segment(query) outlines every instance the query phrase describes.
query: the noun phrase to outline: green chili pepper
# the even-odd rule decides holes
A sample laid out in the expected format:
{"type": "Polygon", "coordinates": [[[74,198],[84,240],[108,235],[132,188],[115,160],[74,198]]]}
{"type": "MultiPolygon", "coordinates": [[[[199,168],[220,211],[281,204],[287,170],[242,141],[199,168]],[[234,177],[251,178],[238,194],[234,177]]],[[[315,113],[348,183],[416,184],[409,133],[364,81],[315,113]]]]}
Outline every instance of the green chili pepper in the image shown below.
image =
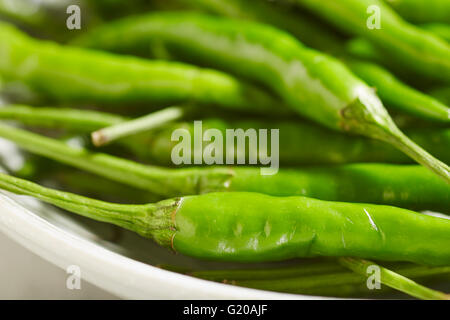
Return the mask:
{"type": "MultiPolygon", "coordinates": [[[[391,146],[378,141],[356,136],[345,135],[305,122],[243,120],[205,119],[202,123],[204,130],[211,128],[219,129],[224,134],[228,128],[241,128],[245,130],[249,128],[262,129],[279,129],[279,154],[280,164],[285,166],[341,164],[363,162],[411,163],[411,159],[391,146]]],[[[174,130],[182,128],[189,131],[193,138],[194,124],[186,122],[170,124],[147,133],[117,141],[128,148],[141,159],[156,162],[162,165],[173,165],[171,158],[171,153],[177,142],[171,141],[171,135],[174,130]]],[[[405,130],[408,136],[417,143],[421,145],[432,154],[445,162],[450,164],[450,129],[440,128],[419,128],[405,130]]],[[[249,151],[245,150],[248,158],[249,151]]]]}
{"type": "MultiPolygon", "coordinates": [[[[265,290],[305,294],[317,294],[329,296],[346,296],[358,294],[379,293],[379,291],[386,292],[386,290],[368,290],[366,280],[367,275],[366,271],[367,267],[359,274],[342,271],[338,271],[322,274],[314,274],[289,278],[275,279],[244,280],[239,279],[235,280],[231,277],[226,283],[247,287],[265,290]]],[[[448,267],[403,266],[392,269],[397,273],[395,280],[403,286],[396,286],[395,289],[410,295],[423,299],[440,299],[449,300],[448,295],[424,287],[406,278],[424,278],[439,275],[446,275],[450,274],[450,268],[448,267]]],[[[194,277],[198,274],[201,279],[204,272],[193,272],[194,277]]],[[[386,285],[392,284],[388,280],[381,276],[381,280],[386,280],[386,285]]],[[[388,271],[384,268],[380,267],[381,270],[388,271]]],[[[270,269],[265,272],[270,274],[270,269]]],[[[282,269],[277,272],[282,274],[282,269]]],[[[226,275],[227,271],[222,271],[226,275]]],[[[357,261],[353,259],[350,261],[357,261]]]]}
{"type": "Polygon", "coordinates": [[[223,73],[182,64],[159,61],[151,61],[130,57],[116,56],[111,54],[61,46],[54,43],[34,40],[7,24],[0,22],[0,73],[3,77],[22,81],[40,92],[61,101],[78,102],[111,103],[109,104],[140,102],[164,103],[194,101],[237,109],[247,109],[257,111],[271,110],[274,104],[272,98],[260,90],[240,82],[234,78],[223,73]]]}
{"type": "Polygon", "coordinates": [[[403,17],[407,20],[416,23],[439,22],[450,23],[450,5],[449,1],[445,0],[387,0],[386,2],[391,6],[403,17]]]}
{"type": "MultiPolygon", "coordinates": [[[[353,296],[372,296],[376,294],[385,294],[389,291],[387,286],[383,286],[379,289],[375,290],[368,289],[365,278],[368,274],[361,275],[347,271],[343,266],[332,260],[324,262],[302,262],[291,266],[275,268],[273,267],[218,270],[189,270],[184,268],[162,265],[163,269],[184,274],[203,279],[236,285],[259,289],[291,293],[346,297],[353,296]]],[[[425,280],[429,282],[438,276],[442,279],[449,279],[450,273],[450,267],[431,267],[400,263],[388,263],[389,269],[408,278],[425,280]]],[[[419,285],[412,288],[414,293],[422,292],[423,287],[419,285]]],[[[404,283],[410,283],[410,279],[406,279],[404,283]]],[[[439,298],[449,298],[441,294],[439,298]]],[[[407,293],[400,287],[401,292],[407,293]]]]}
{"type": "Polygon", "coordinates": [[[87,46],[109,50],[116,49],[127,50],[135,46],[148,45],[149,39],[155,38],[182,51],[184,55],[229,70],[265,84],[270,87],[281,96],[288,105],[303,115],[334,129],[365,135],[392,144],[420,163],[428,167],[450,183],[450,170],[447,165],[435,159],[411,141],[397,128],[380,101],[369,86],[355,76],[339,61],[331,57],[303,46],[294,38],[288,34],[265,25],[244,21],[238,24],[231,19],[222,19],[191,13],[159,13],[129,18],[102,27],[79,39],[77,43],[87,46]],[[117,42],[118,38],[128,40],[117,42]]]}
{"type": "Polygon", "coordinates": [[[435,34],[448,42],[450,42],[450,26],[449,24],[431,23],[432,24],[421,25],[421,27],[435,34]]]}
{"type": "MultiPolygon", "coordinates": [[[[280,134],[279,147],[279,157],[281,165],[289,166],[298,165],[322,165],[364,162],[412,163],[410,159],[389,145],[373,140],[361,137],[340,134],[304,121],[300,121],[232,120],[210,118],[202,120],[203,130],[213,128],[219,130],[225,135],[226,129],[239,128],[246,130],[250,128],[259,129],[279,129],[280,134]]],[[[62,108],[42,107],[37,108],[23,105],[11,105],[0,108],[0,119],[16,120],[26,125],[49,128],[64,129],[78,133],[88,133],[109,126],[113,126],[129,120],[129,118],[102,112],[62,108]]],[[[173,165],[171,158],[171,152],[177,142],[171,141],[171,136],[174,130],[181,128],[187,130],[194,136],[194,124],[189,122],[167,124],[150,132],[119,140],[120,145],[125,147],[142,160],[156,162],[162,165],[173,165]]],[[[425,127],[417,129],[407,129],[406,133],[417,143],[445,162],[450,163],[450,149],[446,146],[450,145],[450,129],[425,127]]],[[[414,120],[412,125],[416,127],[418,123],[414,120]]],[[[249,150],[245,150],[247,159],[249,150]]]]}
{"type": "Polygon", "coordinates": [[[339,260],[341,264],[358,273],[365,276],[367,275],[367,271],[370,266],[377,266],[380,271],[380,281],[384,284],[390,287],[406,293],[419,299],[434,300],[450,300],[450,295],[424,287],[409,279],[397,273],[383,267],[377,265],[373,262],[351,258],[340,258],[339,260]]]}
{"type": "Polygon", "coordinates": [[[74,131],[88,132],[96,130],[100,128],[120,123],[128,119],[128,118],[115,114],[90,110],[56,107],[33,107],[26,105],[8,105],[0,107],[0,119],[17,120],[27,125],[32,125],[48,128],[57,128],[66,129],[74,131]]]}
{"type": "Polygon", "coordinates": [[[264,193],[279,196],[300,195],[332,200],[359,202],[367,202],[396,205],[419,209],[431,209],[446,212],[449,206],[450,187],[425,169],[418,166],[401,166],[376,164],[340,166],[328,168],[313,167],[301,169],[281,170],[276,175],[262,175],[259,168],[244,167],[224,168],[219,167],[172,169],[149,166],[101,153],[91,153],[84,149],[71,147],[62,142],[9,126],[0,125],[0,137],[9,139],[29,151],[137,188],[168,197],[186,194],[197,194],[216,191],[246,191],[264,193]]]}
{"type": "Polygon", "coordinates": [[[352,71],[358,76],[370,85],[375,87],[378,93],[385,103],[393,107],[397,108],[401,111],[415,115],[419,117],[450,123],[450,108],[434,98],[404,84],[388,71],[381,67],[373,63],[358,61],[349,61],[348,63],[352,71]]]}
{"type": "MultiPolygon", "coordinates": [[[[220,0],[193,0],[188,2],[190,6],[197,7],[225,16],[242,19],[259,21],[273,25],[289,32],[307,45],[328,52],[339,52],[343,50],[338,37],[331,34],[317,22],[307,16],[292,14],[288,11],[265,2],[242,0],[230,0],[225,2],[220,0]]],[[[380,97],[391,106],[399,108],[404,111],[428,118],[448,122],[450,121],[450,112],[448,107],[426,95],[406,86],[380,67],[359,62],[355,62],[350,65],[353,72],[371,86],[375,86],[380,97]]],[[[449,33],[445,25],[429,25],[428,28],[436,34],[449,33]]]]}
{"type": "Polygon", "coordinates": [[[0,187],[11,192],[32,196],[62,208],[100,221],[112,223],[154,240],[159,244],[186,255],[202,259],[249,262],[285,260],[296,257],[329,256],[349,256],[392,261],[407,261],[430,265],[450,265],[450,220],[425,215],[394,207],[321,201],[302,197],[290,197],[278,198],[255,193],[213,193],[197,196],[189,196],[146,205],[124,205],[112,204],[42,187],[33,183],[0,173],[0,187]]]}
{"type": "MultiPolygon", "coordinates": [[[[369,60],[378,62],[380,64],[388,66],[391,69],[398,73],[404,73],[408,75],[404,69],[398,67],[395,62],[390,61],[389,57],[382,53],[379,48],[374,47],[372,43],[368,41],[363,38],[354,38],[346,43],[345,48],[346,51],[354,56],[369,60]]],[[[426,24],[419,26],[424,29],[449,42],[450,42],[450,26],[446,24],[436,23],[426,24]]],[[[413,77],[410,73],[408,77],[413,77]]]]}
{"type": "Polygon", "coordinates": [[[400,17],[388,6],[380,0],[342,0],[338,1],[332,0],[317,1],[313,0],[294,0],[298,4],[311,10],[336,26],[352,35],[357,34],[364,37],[376,46],[389,55],[390,59],[401,65],[418,73],[446,82],[450,82],[450,44],[431,33],[409,24],[400,17]],[[372,20],[380,23],[379,28],[375,22],[372,29],[369,24],[372,20]]]}
{"type": "Polygon", "coordinates": [[[177,0],[186,7],[205,11],[209,13],[227,17],[245,20],[258,21],[272,25],[280,29],[287,31],[299,39],[308,46],[319,49],[326,52],[333,52],[341,49],[340,37],[309,16],[301,14],[301,12],[293,12],[293,8],[290,7],[258,0],[229,0],[225,1],[219,0],[177,0]]]}

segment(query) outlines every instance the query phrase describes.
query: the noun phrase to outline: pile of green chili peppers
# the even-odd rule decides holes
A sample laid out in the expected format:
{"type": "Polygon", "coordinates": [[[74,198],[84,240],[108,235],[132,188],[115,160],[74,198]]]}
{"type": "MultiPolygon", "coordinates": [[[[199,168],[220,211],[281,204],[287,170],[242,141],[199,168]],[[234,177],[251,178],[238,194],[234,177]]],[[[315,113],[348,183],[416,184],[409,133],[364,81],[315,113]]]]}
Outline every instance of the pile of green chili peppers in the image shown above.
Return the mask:
{"type": "MultiPolygon", "coordinates": [[[[336,297],[396,297],[391,289],[421,299],[449,299],[450,295],[431,288],[435,284],[450,284],[450,181],[450,2],[446,0],[321,0],[228,0],[118,1],[77,1],[80,27],[68,28],[66,6],[41,3],[31,11],[21,10],[33,1],[19,0],[16,5],[0,0],[0,95],[5,103],[0,109],[0,137],[12,141],[24,151],[24,165],[0,174],[0,188],[11,193],[31,196],[71,212],[132,231],[184,256],[221,262],[222,270],[194,270],[178,264],[161,268],[208,280],[265,290],[336,297]],[[194,136],[196,120],[201,120],[204,128],[226,135],[227,129],[279,129],[279,172],[264,176],[255,165],[174,165],[171,156],[174,148],[173,133],[180,129],[194,136]],[[376,266],[384,289],[372,291],[366,285],[369,268],[376,266]],[[61,191],[41,186],[44,181],[60,186],[61,191]]],[[[248,159],[263,160],[260,150],[227,148],[219,155],[235,161],[241,153],[248,159]]]]}

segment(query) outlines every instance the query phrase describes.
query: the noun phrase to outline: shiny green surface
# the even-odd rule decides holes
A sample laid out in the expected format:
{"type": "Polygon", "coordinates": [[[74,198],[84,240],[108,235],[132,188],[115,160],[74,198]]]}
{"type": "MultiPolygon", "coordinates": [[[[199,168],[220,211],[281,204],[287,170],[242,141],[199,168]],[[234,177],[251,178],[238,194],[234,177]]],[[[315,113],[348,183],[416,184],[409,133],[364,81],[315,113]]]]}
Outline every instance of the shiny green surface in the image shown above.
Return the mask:
{"type": "Polygon", "coordinates": [[[276,175],[270,176],[259,175],[256,169],[234,168],[235,174],[231,181],[228,191],[242,191],[255,192],[277,196],[287,196],[300,195],[323,200],[382,204],[386,204],[418,210],[434,210],[440,212],[450,212],[450,186],[424,168],[416,165],[409,165],[405,166],[381,164],[353,164],[353,165],[322,167],[311,167],[280,170],[276,175]]]}
{"type": "Polygon", "coordinates": [[[271,25],[288,32],[299,39],[303,43],[310,47],[318,49],[327,52],[334,51],[340,47],[340,39],[339,37],[310,16],[297,11],[293,10],[292,6],[287,6],[281,3],[272,3],[268,1],[254,0],[176,0],[173,2],[179,2],[189,9],[201,10],[213,14],[243,20],[257,21],[271,25]]]}
{"type": "Polygon", "coordinates": [[[238,21],[193,13],[174,12],[149,14],[143,16],[126,18],[91,31],[76,41],[77,45],[121,52],[132,52],[143,46],[151,44],[151,39],[158,39],[178,55],[187,60],[195,59],[197,62],[224,69],[262,83],[274,90],[293,108],[300,113],[329,127],[341,130],[344,121],[340,113],[345,107],[360,100],[364,100],[371,112],[385,113],[384,108],[367,85],[356,77],[338,60],[317,51],[305,47],[296,39],[290,35],[267,25],[246,21],[238,21]],[[120,38],[127,41],[116,41],[120,38]]]}
{"type": "MultiPolygon", "coordinates": [[[[384,143],[362,137],[342,134],[326,129],[305,121],[257,120],[234,120],[214,118],[202,119],[203,131],[213,128],[220,130],[225,137],[226,129],[279,129],[279,152],[280,166],[317,165],[340,164],[360,162],[410,163],[412,160],[394,148],[384,143]]],[[[82,133],[87,133],[131,119],[113,114],[93,111],[52,107],[34,107],[22,105],[13,105],[0,108],[0,119],[15,120],[26,125],[44,128],[60,129],[82,133]]],[[[171,141],[172,132],[177,129],[184,129],[190,132],[193,146],[194,126],[193,122],[180,122],[171,124],[167,124],[160,128],[118,141],[121,146],[128,149],[141,160],[172,167],[171,153],[173,148],[179,142],[171,141]]],[[[432,154],[446,163],[450,163],[450,129],[440,128],[405,129],[406,134],[432,154]]],[[[412,127],[417,126],[415,118],[412,127]]],[[[208,143],[204,143],[202,147],[206,147],[208,143]]]]}
{"type": "Polygon", "coordinates": [[[149,238],[166,247],[170,247],[183,254],[203,259],[250,262],[282,260],[297,257],[326,256],[349,256],[382,260],[407,261],[430,265],[450,265],[450,220],[425,215],[394,207],[336,202],[329,202],[301,197],[290,197],[278,198],[255,193],[216,193],[165,200],[155,204],[139,205],[125,205],[113,204],[43,187],[34,183],[0,173],[0,188],[14,193],[31,196],[78,214],[97,220],[115,224],[149,238]]]}
{"type": "Polygon", "coordinates": [[[253,193],[212,193],[200,196],[184,197],[176,212],[175,219],[176,232],[173,241],[175,251],[198,258],[228,261],[242,261],[246,262],[279,260],[297,257],[326,256],[348,256],[384,260],[407,261],[433,265],[450,265],[450,220],[433,217],[393,207],[364,204],[329,202],[300,197],[279,198],[253,193]]]}
{"type": "Polygon", "coordinates": [[[300,5],[306,7],[336,26],[352,35],[361,35],[383,50],[391,60],[418,73],[438,79],[447,83],[450,81],[450,45],[445,41],[426,31],[408,23],[382,1],[378,0],[305,0],[294,0],[300,5]],[[371,29],[367,27],[368,20],[371,14],[367,13],[368,8],[374,4],[380,11],[380,29],[371,29]]]}
{"type": "Polygon", "coordinates": [[[299,168],[290,170],[282,168],[277,174],[262,176],[260,168],[228,167],[215,167],[174,169],[145,165],[103,153],[94,153],[80,147],[72,147],[60,141],[6,125],[0,125],[0,136],[9,139],[28,151],[110,179],[121,183],[167,197],[222,191],[241,191],[266,193],[271,195],[284,196],[300,195],[330,200],[358,202],[370,202],[395,205],[419,209],[435,209],[447,213],[449,206],[450,186],[422,167],[416,166],[403,166],[376,164],[357,164],[348,166],[299,168]]]}
{"type": "Polygon", "coordinates": [[[52,42],[46,42],[32,39],[10,25],[2,22],[0,26],[0,74],[7,79],[21,81],[43,94],[61,102],[104,103],[108,104],[129,103],[165,103],[195,101],[202,103],[208,103],[233,108],[256,110],[272,107],[272,99],[262,91],[241,83],[234,78],[218,71],[203,69],[183,64],[160,61],[152,61],[131,57],[116,56],[108,53],[62,46],[52,42]]]}
{"type": "MultiPolygon", "coordinates": [[[[299,121],[232,121],[221,119],[206,119],[202,122],[204,130],[215,128],[224,133],[227,128],[279,129],[279,150],[280,166],[317,165],[340,164],[359,162],[410,163],[413,161],[390,145],[374,140],[358,136],[342,134],[307,122],[299,121]]],[[[194,128],[193,123],[181,122],[182,123],[169,124],[148,134],[143,134],[137,137],[120,141],[120,143],[126,145],[144,160],[148,159],[163,165],[172,165],[171,156],[171,150],[177,144],[170,139],[172,132],[178,128],[187,129],[192,135],[194,128]]],[[[405,130],[406,134],[425,149],[442,161],[450,164],[450,129],[440,128],[424,128],[418,129],[405,130]]]]}
{"type": "Polygon", "coordinates": [[[114,23],[99,28],[78,39],[75,44],[101,49],[132,52],[151,44],[152,39],[157,39],[167,47],[171,47],[186,60],[193,59],[203,64],[212,65],[251,79],[265,85],[281,96],[285,103],[302,115],[333,129],[359,134],[391,144],[450,183],[450,167],[433,157],[407,137],[398,129],[374,91],[361,80],[352,74],[342,62],[330,56],[303,46],[298,40],[287,33],[266,25],[242,20],[238,25],[235,20],[220,18],[193,13],[173,13],[160,13],[122,19],[114,23]],[[118,37],[127,41],[117,41],[118,37]]]}
{"type": "Polygon", "coordinates": [[[399,80],[387,70],[375,64],[371,63],[357,61],[353,61],[348,63],[352,71],[358,76],[376,89],[380,97],[388,105],[399,110],[422,118],[450,123],[450,108],[434,98],[406,85],[399,80]]]}

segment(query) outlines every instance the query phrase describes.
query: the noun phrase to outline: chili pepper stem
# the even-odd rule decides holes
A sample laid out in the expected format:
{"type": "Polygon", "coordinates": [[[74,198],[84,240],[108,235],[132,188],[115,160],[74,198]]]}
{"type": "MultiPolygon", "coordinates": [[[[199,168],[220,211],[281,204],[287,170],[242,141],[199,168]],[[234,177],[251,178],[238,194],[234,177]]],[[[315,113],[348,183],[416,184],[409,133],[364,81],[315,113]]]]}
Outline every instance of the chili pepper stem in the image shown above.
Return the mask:
{"type": "Polygon", "coordinates": [[[427,300],[450,300],[450,295],[434,290],[425,287],[399,274],[388,269],[366,260],[354,258],[339,258],[339,262],[344,266],[360,275],[367,276],[368,267],[373,266],[377,266],[380,270],[380,282],[392,288],[393,288],[417,298],[427,300]]]}
{"type": "Polygon", "coordinates": [[[385,137],[385,141],[393,145],[402,151],[416,161],[434,172],[444,179],[448,183],[450,184],[450,170],[449,166],[435,158],[430,154],[420,147],[405,135],[397,129],[393,133],[395,134],[390,134],[385,137]]]}
{"type": "Polygon", "coordinates": [[[345,108],[341,112],[342,121],[341,125],[345,131],[360,134],[389,143],[404,153],[417,162],[430,169],[450,184],[450,168],[444,163],[435,158],[411,140],[404,134],[400,131],[383,106],[380,100],[369,95],[364,91],[356,101],[345,108]],[[379,111],[373,112],[374,108],[379,111]]]}
{"type": "Polygon", "coordinates": [[[0,188],[16,194],[31,196],[50,204],[69,211],[92,219],[98,221],[110,223],[135,232],[145,237],[155,240],[159,244],[170,248],[174,227],[172,219],[172,215],[178,204],[179,200],[177,199],[164,200],[155,204],[133,205],[121,204],[115,204],[48,188],[39,185],[25,180],[0,173],[0,188]]]}
{"type": "Polygon", "coordinates": [[[142,164],[129,160],[115,157],[111,155],[100,153],[91,153],[82,148],[74,148],[60,141],[45,137],[0,123],[0,136],[16,143],[28,151],[88,171],[128,185],[162,195],[194,194],[225,189],[235,172],[229,168],[210,168],[206,171],[198,168],[176,170],[142,164]]]}
{"type": "Polygon", "coordinates": [[[184,108],[173,106],[147,115],[139,118],[114,125],[98,130],[92,133],[91,136],[93,144],[98,147],[109,143],[115,140],[147,130],[159,127],[169,122],[180,119],[185,113],[184,108]]]}

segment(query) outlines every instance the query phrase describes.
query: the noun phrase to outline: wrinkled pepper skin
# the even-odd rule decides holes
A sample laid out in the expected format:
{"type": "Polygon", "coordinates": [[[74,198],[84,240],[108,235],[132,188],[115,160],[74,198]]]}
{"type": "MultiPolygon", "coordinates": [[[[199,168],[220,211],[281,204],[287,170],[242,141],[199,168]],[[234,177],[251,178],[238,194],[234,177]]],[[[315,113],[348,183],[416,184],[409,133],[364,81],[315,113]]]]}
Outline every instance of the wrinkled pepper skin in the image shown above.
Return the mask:
{"type": "Polygon", "coordinates": [[[177,252],[198,258],[215,260],[249,262],[284,260],[297,257],[330,256],[349,256],[383,260],[408,261],[431,265],[450,265],[450,220],[425,215],[394,207],[360,204],[329,202],[300,197],[275,198],[270,196],[252,193],[213,193],[204,195],[182,198],[173,214],[175,229],[171,245],[177,252]]]}

